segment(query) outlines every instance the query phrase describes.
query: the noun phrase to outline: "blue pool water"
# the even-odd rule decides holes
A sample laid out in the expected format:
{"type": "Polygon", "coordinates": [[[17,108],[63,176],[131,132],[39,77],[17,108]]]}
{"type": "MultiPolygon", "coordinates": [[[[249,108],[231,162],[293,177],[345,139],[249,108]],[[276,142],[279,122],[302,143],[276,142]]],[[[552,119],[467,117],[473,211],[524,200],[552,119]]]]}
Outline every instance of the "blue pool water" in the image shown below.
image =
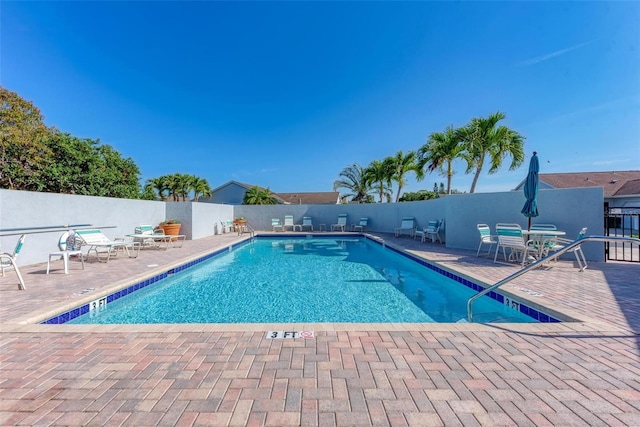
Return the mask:
{"type": "MultiPolygon", "coordinates": [[[[124,297],[108,303],[105,308],[76,318],[68,323],[93,324],[161,323],[256,323],[329,322],[457,322],[466,320],[468,299],[477,292],[366,238],[281,238],[267,239],[259,238],[234,250],[221,254],[124,297]]],[[[479,321],[504,322],[532,322],[536,320],[485,296],[474,304],[474,312],[479,321]]]]}

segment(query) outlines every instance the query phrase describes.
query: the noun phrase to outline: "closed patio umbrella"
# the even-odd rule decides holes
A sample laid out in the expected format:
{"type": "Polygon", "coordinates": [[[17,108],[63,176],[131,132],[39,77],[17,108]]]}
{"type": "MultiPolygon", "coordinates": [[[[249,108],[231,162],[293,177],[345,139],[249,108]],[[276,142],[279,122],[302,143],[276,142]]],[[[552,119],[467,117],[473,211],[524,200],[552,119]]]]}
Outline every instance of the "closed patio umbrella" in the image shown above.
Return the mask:
{"type": "Polygon", "coordinates": [[[531,218],[538,216],[537,200],[538,190],[538,184],[539,162],[537,156],[537,152],[533,152],[533,155],[530,161],[529,169],[524,186],[524,194],[526,198],[525,204],[521,211],[524,216],[528,218],[528,225],[527,229],[531,229],[531,218]]]}

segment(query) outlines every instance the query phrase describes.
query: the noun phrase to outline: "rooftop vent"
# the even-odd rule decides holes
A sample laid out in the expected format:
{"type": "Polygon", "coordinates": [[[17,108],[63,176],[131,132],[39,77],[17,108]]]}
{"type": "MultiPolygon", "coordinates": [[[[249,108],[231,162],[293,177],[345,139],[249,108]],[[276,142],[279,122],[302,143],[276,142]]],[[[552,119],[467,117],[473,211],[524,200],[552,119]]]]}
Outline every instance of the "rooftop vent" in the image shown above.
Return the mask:
{"type": "Polygon", "coordinates": [[[615,180],[611,180],[610,183],[613,184],[617,183],[619,181],[617,180],[613,179],[615,180]]]}

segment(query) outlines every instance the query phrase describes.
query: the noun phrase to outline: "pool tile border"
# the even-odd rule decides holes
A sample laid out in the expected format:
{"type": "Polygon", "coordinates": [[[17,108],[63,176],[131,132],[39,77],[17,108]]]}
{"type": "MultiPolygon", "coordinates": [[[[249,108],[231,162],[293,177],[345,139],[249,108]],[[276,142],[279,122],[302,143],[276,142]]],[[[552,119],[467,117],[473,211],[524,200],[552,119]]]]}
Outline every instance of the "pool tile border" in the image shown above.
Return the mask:
{"type": "MultiPolygon", "coordinates": [[[[241,247],[258,238],[297,238],[310,234],[305,232],[304,234],[280,236],[282,235],[265,234],[245,239],[178,266],[110,294],[100,299],[106,298],[107,304],[168,277],[169,275],[177,273],[210,259],[218,255],[241,247]]],[[[352,235],[348,237],[343,234],[314,234],[314,238],[334,238],[338,237],[353,238],[363,237],[368,240],[408,258],[415,262],[476,291],[484,291],[484,287],[444,269],[410,253],[388,245],[376,238],[365,234],[352,235]]],[[[90,312],[91,302],[54,316],[40,323],[51,325],[63,324],[90,312]]],[[[520,312],[542,323],[560,323],[560,320],[544,312],[529,306],[518,300],[520,312]]],[[[505,296],[497,292],[492,291],[485,295],[504,305],[505,296]]]]}

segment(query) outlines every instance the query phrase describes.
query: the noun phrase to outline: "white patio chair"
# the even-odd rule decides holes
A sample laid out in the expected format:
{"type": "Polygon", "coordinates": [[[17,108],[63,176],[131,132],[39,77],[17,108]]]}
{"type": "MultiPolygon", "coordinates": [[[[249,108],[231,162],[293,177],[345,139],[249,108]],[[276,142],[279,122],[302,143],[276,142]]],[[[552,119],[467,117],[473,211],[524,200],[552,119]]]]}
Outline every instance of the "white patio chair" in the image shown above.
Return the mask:
{"type": "Polygon", "coordinates": [[[356,232],[358,231],[363,232],[365,227],[368,225],[368,218],[366,217],[361,217],[359,223],[357,224],[353,224],[352,227],[352,231],[356,232]]]}
{"type": "Polygon", "coordinates": [[[22,276],[16,263],[16,259],[22,248],[25,240],[25,236],[24,234],[20,236],[17,242],[13,252],[11,253],[6,252],[0,253],[0,269],[4,278],[5,274],[5,270],[14,269],[19,281],[18,289],[22,290],[26,290],[22,276]]]}
{"type": "Polygon", "coordinates": [[[297,224],[294,224],[294,219],[293,215],[285,215],[284,218],[283,231],[286,231],[287,227],[291,227],[291,231],[295,231],[297,227],[301,229],[299,230],[302,230],[301,225],[297,224]]]}
{"type": "Polygon", "coordinates": [[[528,236],[532,243],[537,249],[539,253],[539,258],[543,257],[547,255],[550,249],[556,245],[557,236],[551,235],[546,235],[538,232],[550,231],[557,231],[556,225],[552,224],[531,224],[529,232],[537,232],[539,233],[529,233],[528,236]]]}
{"type": "Polygon", "coordinates": [[[331,231],[338,230],[338,229],[343,232],[344,232],[347,225],[347,214],[339,214],[338,216],[337,223],[331,225],[331,231]]]}
{"type": "Polygon", "coordinates": [[[273,218],[271,221],[272,228],[274,232],[278,229],[280,229],[280,231],[284,231],[283,226],[280,222],[280,219],[276,218],[273,218]]]}
{"type": "Polygon", "coordinates": [[[421,242],[425,242],[426,238],[430,238],[434,244],[437,239],[441,244],[442,241],[439,235],[439,231],[441,223],[441,221],[436,220],[432,220],[428,222],[427,226],[422,229],[416,229],[414,235],[414,241],[418,235],[421,237],[421,242]]]}
{"type": "Polygon", "coordinates": [[[400,227],[394,229],[395,237],[399,237],[404,234],[408,234],[409,236],[414,237],[415,233],[415,217],[403,217],[400,227]]]}
{"type": "MultiPolygon", "coordinates": [[[[584,271],[587,267],[587,262],[584,254],[581,248],[581,245],[578,245],[573,248],[566,251],[574,253],[576,259],[579,267],[579,271],[584,271]]],[[[548,250],[551,251],[557,251],[563,248],[567,245],[574,242],[573,240],[558,237],[555,241],[555,245],[548,250]]],[[[580,240],[586,235],[587,229],[586,227],[582,228],[577,237],[576,240],[580,240]]]]}
{"type": "Polygon", "coordinates": [[[232,220],[221,220],[219,221],[220,227],[220,232],[221,234],[230,232],[234,229],[232,220]]]}
{"type": "Polygon", "coordinates": [[[49,274],[52,259],[59,258],[63,260],[64,270],[64,274],[68,274],[69,270],[69,261],[70,257],[74,256],[80,259],[83,271],[84,269],[84,259],[80,247],[81,243],[79,239],[76,238],[75,233],[70,234],[69,232],[65,232],[61,236],[58,243],[59,251],[49,253],[46,274],[49,274]]]}
{"type": "Polygon", "coordinates": [[[303,230],[306,228],[304,227],[309,227],[311,232],[312,230],[313,232],[313,227],[312,218],[310,217],[303,217],[303,221],[301,226],[301,230],[303,230]]]}
{"type": "Polygon", "coordinates": [[[480,251],[483,244],[488,244],[489,248],[486,255],[490,254],[493,245],[498,243],[496,236],[491,234],[490,226],[487,224],[477,224],[477,228],[480,235],[480,240],[476,256],[478,257],[480,251]]]}
{"type": "Polygon", "coordinates": [[[520,225],[516,224],[512,224],[498,223],[496,226],[496,232],[498,239],[498,243],[494,259],[494,264],[497,260],[498,253],[501,247],[502,248],[505,261],[507,261],[507,248],[510,251],[508,259],[510,261],[518,261],[520,257],[522,258],[520,262],[523,267],[527,259],[527,254],[532,253],[539,254],[537,249],[533,244],[533,240],[525,241],[520,225]]]}

